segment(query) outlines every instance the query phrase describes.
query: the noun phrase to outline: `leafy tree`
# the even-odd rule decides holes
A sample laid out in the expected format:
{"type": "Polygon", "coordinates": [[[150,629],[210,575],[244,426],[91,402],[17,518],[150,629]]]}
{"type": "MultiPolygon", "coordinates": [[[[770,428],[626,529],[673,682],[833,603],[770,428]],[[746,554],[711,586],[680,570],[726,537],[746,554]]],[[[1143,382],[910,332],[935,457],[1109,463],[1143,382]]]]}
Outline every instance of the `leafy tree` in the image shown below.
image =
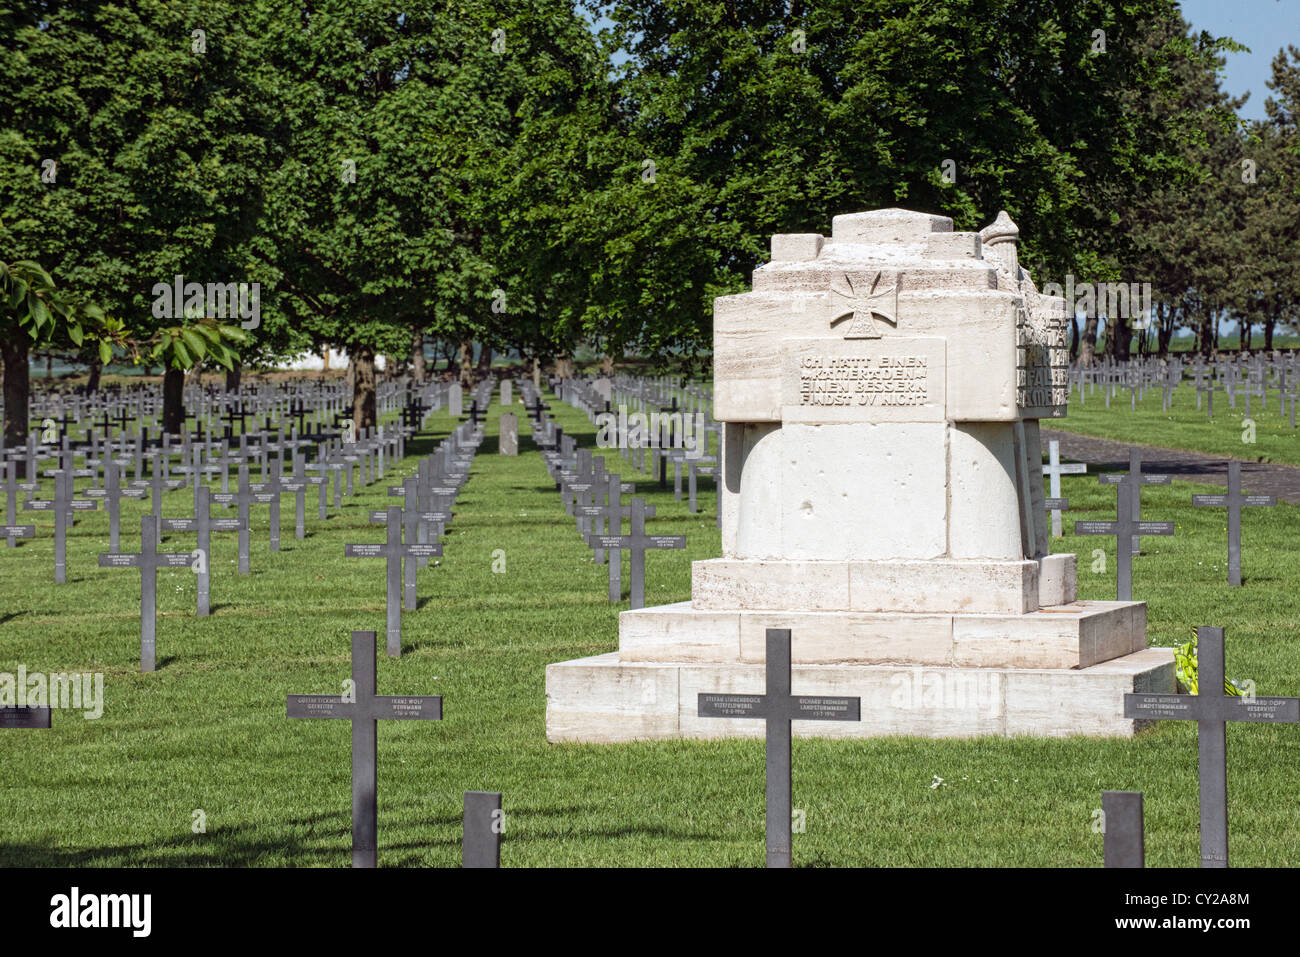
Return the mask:
{"type": "MultiPolygon", "coordinates": [[[[90,337],[96,336],[105,318],[98,306],[73,299],[57,289],[51,276],[37,263],[30,261],[0,262],[0,357],[3,361],[5,410],[3,445],[11,447],[24,445],[28,436],[29,356],[33,346],[81,346],[90,337]]],[[[101,340],[99,347],[102,355],[110,354],[111,346],[101,340]]]]}
{"type": "Polygon", "coordinates": [[[129,5],[76,0],[6,9],[0,48],[1,103],[12,120],[0,145],[0,214],[7,226],[0,234],[2,255],[42,262],[73,295],[93,298],[140,341],[151,340],[150,357],[166,360],[164,427],[177,431],[185,419],[181,396],[185,368],[205,358],[229,359],[228,323],[209,322],[181,332],[184,316],[154,316],[152,287],[182,274],[188,281],[228,283],[247,279],[241,248],[256,226],[260,197],[259,178],[275,118],[264,90],[271,80],[254,55],[258,45],[241,27],[235,3],[224,0],[178,3],[148,0],[129,5]]]}
{"type": "Polygon", "coordinates": [[[591,299],[605,319],[588,316],[590,329],[651,349],[707,344],[712,296],[744,286],[749,268],[765,260],[768,235],[825,228],[831,215],[869,207],[899,205],[953,216],[958,229],[978,229],[1005,207],[1022,228],[1022,260],[1043,277],[1081,270],[1104,280],[1127,255],[1116,209],[1168,178],[1179,165],[1177,117],[1161,118],[1131,108],[1166,85],[1170,66],[1191,53],[1182,45],[1149,41],[1178,19],[1174,0],[835,0],[738,4],[728,0],[618,0],[604,8],[614,25],[605,33],[606,50],[623,49],[629,58],[617,81],[619,124],[601,143],[616,160],[606,188],[581,205],[575,229],[587,247],[602,249],[591,299]],[[634,175],[646,160],[656,164],[654,188],[641,188],[634,175]]]}

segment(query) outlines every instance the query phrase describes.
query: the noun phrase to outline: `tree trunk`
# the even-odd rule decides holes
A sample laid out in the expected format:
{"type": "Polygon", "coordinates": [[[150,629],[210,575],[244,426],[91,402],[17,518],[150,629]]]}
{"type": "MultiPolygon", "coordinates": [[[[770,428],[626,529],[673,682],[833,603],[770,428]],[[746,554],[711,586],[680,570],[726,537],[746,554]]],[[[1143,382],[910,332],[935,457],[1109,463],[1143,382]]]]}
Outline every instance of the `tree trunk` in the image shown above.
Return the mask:
{"type": "Polygon", "coordinates": [[[1069,354],[1071,361],[1077,360],[1079,356],[1080,342],[1080,336],[1079,325],[1076,317],[1071,317],[1071,341],[1069,350],[1069,354]]]}
{"type": "Polygon", "coordinates": [[[413,332],[412,341],[411,364],[414,381],[418,384],[424,383],[426,376],[426,365],[424,353],[424,334],[422,330],[418,329],[413,332]]]}
{"type": "Polygon", "coordinates": [[[1273,349],[1274,333],[1277,320],[1276,313],[1269,313],[1265,319],[1264,324],[1264,329],[1265,351],[1271,353],[1273,349]]]}
{"type": "Polygon", "coordinates": [[[473,339],[463,339],[460,344],[460,383],[463,388],[470,388],[473,383],[473,339]]]}
{"type": "Polygon", "coordinates": [[[564,379],[572,378],[573,374],[573,365],[571,356],[567,353],[562,353],[555,358],[555,372],[558,377],[564,379]]]}
{"type": "Polygon", "coordinates": [[[184,433],[186,417],[184,403],[185,370],[172,367],[168,367],[165,371],[163,381],[163,431],[173,435],[179,435],[184,433]]]}
{"type": "MultiPolygon", "coordinates": [[[[5,405],[4,442],[5,447],[21,447],[27,442],[29,399],[30,394],[28,341],[25,332],[19,330],[11,341],[7,340],[0,344],[4,372],[3,391],[5,405]]],[[[20,477],[27,478],[27,463],[19,464],[20,477]]]]}
{"type": "Polygon", "coordinates": [[[358,437],[363,429],[374,428],[377,424],[377,410],[375,364],[375,354],[373,348],[366,346],[349,348],[351,359],[350,367],[353,377],[353,423],[358,437]]]}
{"type": "Polygon", "coordinates": [[[539,358],[535,354],[531,361],[531,375],[534,388],[540,390],[541,366],[539,358]]]}
{"type": "Polygon", "coordinates": [[[485,379],[490,374],[493,351],[490,346],[485,343],[481,347],[480,355],[477,365],[476,375],[478,380],[485,379]]]}
{"type": "Polygon", "coordinates": [[[327,344],[322,351],[322,372],[326,372],[330,371],[330,348],[327,344]]]}
{"type": "Polygon", "coordinates": [[[1131,345],[1132,335],[1129,326],[1129,320],[1125,317],[1108,317],[1107,326],[1111,344],[1111,352],[1117,361],[1126,362],[1131,358],[1131,345]]]}
{"type": "Polygon", "coordinates": [[[1166,358],[1169,353],[1171,340],[1175,325],[1173,309],[1166,305],[1156,305],[1156,312],[1158,319],[1158,353],[1161,358],[1166,358]]]}
{"type": "Polygon", "coordinates": [[[99,390],[102,367],[101,362],[97,356],[90,360],[89,367],[87,389],[87,394],[94,394],[99,390]]]}
{"type": "Polygon", "coordinates": [[[1095,360],[1098,320],[1095,315],[1089,315],[1085,320],[1083,335],[1079,347],[1079,364],[1083,367],[1089,367],[1095,364],[1095,360]]]}
{"type": "Polygon", "coordinates": [[[242,373],[242,362],[236,360],[225,374],[225,389],[227,393],[237,393],[240,388],[242,373]]]}

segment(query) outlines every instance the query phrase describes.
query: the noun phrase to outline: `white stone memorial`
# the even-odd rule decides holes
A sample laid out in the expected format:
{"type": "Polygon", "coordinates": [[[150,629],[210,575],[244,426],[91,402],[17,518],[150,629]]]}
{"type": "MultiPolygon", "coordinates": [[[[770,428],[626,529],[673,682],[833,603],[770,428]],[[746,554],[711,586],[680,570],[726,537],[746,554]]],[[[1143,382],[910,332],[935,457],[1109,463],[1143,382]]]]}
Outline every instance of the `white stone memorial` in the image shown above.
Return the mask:
{"type": "Polygon", "coordinates": [[[766,628],[791,628],[794,693],[861,697],[861,722],[794,722],[794,733],[826,736],[1131,735],[1141,723],[1124,717],[1124,693],[1174,691],[1172,650],[1146,647],[1145,603],[1077,601],[1075,555],[1049,553],[1038,420],[1066,414],[1068,355],[1064,299],[1042,296],[1017,261],[1018,230],[1005,213],[980,233],[954,232],[948,217],[888,209],[834,217],[831,235],[774,235],[771,262],[754,271],[752,291],[714,301],[715,419],[725,424],[721,489],[723,557],[693,563],[691,601],[621,613],[618,651],[547,667],[547,736],[552,741],[603,741],[763,734],[760,722],[720,722],[696,717],[699,692],[762,692],[766,628]]]}

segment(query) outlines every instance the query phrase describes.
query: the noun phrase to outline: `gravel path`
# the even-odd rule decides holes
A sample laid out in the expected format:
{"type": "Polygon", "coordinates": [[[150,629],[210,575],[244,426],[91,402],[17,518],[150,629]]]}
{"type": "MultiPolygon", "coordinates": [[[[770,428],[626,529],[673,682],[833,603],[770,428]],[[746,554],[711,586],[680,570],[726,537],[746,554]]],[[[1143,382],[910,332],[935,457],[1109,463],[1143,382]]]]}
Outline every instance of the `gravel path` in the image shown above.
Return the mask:
{"type": "MultiPolygon", "coordinates": [[[[1170,475],[1175,479],[1226,486],[1228,458],[1133,443],[1142,450],[1142,467],[1144,472],[1170,475]]],[[[1131,444],[1042,428],[1042,440],[1044,445],[1051,440],[1059,441],[1061,459],[1079,461],[1106,469],[1127,470],[1131,444]]],[[[1254,494],[1275,495],[1279,500],[1292,504],[1300,504],[1300,467],[1280,464],[1242,461],[1242,490],[1254,494]]]]}

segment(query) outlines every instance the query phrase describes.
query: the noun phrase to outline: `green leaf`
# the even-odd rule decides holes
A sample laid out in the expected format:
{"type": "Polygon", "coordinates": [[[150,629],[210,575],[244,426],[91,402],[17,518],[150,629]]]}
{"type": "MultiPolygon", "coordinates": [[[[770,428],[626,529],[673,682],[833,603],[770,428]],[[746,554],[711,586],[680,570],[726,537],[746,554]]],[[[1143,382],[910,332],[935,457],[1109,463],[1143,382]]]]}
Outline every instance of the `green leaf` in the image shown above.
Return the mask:
{"type": "Polygon", "coordinates": [[[83,344],[84,336],[83,331],[79,323],[73,322],[68,324],[67,329],[68,335],[75,346],[79,347],[83,344]]]}
{"type": "Polygon", "coordinates": [[[53,321],[48,309],[42,299],[33,292],[29,292],[27,299],[27,305],[29,314],[34,321],[37,328],[53,321]]]}
{"type": "Polygon", "coordinates": [[[207,344],[203,336],[201,335],[192,328],[186,328],[181,331],[181,337],[189,353],[193,355],[195,359],[201,359],[207,351],[207,344]]]}
{"type": "Polygon", "coordinates": [[[111,361],[113,354],[112,345],[106,341],[99,342],[99,354],[102,366],[107,366],[111,361]]]}

